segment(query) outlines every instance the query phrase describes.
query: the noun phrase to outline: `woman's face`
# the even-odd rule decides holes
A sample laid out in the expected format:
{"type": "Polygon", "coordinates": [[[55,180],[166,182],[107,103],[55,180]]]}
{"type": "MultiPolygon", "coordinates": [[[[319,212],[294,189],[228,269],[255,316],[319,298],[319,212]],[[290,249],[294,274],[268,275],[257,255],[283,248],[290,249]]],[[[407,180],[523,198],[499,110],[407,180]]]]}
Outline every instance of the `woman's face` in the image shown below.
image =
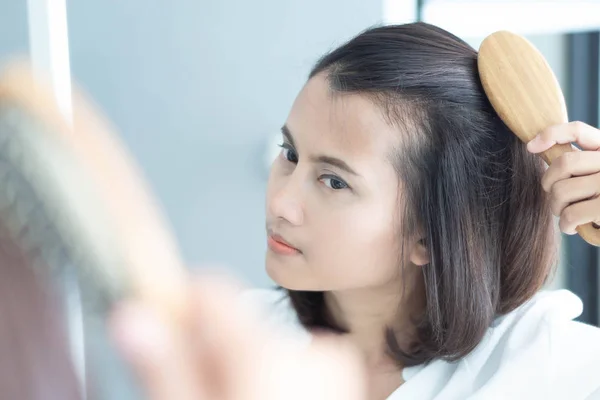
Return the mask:
{"type": "Polygon", "coordinates": [[[283,129],[282,151],[272,166],[267,193],[266,221],[269,247],[267,251],[266,266],[269,276],[278,284],[288,289],[318,291],[344,290],[376,286],[387,283],[399,275],[399,192],[399,181],[389,158],[398,143],[398,132],[386,122],[377,106],[362,96],[332,94],[324,76],[316,76],[307,83],[296,99],[283,129]],[[283,241],[297,250],[281,244],[283,241]]]}

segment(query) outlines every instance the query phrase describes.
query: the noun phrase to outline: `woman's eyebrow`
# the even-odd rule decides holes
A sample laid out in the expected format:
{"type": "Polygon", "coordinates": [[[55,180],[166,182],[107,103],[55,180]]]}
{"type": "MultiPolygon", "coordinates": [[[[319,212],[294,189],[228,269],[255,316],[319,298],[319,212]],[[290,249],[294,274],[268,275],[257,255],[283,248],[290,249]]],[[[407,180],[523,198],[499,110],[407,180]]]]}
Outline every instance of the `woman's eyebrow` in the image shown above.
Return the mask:
{"type": "Polygon", "coordinates": [[[293,137],[290,130],[289,129],[286,124],[284,124],[281,129],[281,132],[282,134],[292,146],[296,147],[294,141],[293,137]]]}
{"type": "MultiPolygon", "coordinates": [[[[316,163],[323,163],[331,165],[343,170],[349,173],[354,175],[359,176],[346,162],[338,158],[330,156],[324,155],[311,155],[310,160],[316,163]]],[[[292,146],[296,147],[294,141],[293,136],[289,128],[284,124],[281,129],[282,134],[286,139],[292,146]]]]}

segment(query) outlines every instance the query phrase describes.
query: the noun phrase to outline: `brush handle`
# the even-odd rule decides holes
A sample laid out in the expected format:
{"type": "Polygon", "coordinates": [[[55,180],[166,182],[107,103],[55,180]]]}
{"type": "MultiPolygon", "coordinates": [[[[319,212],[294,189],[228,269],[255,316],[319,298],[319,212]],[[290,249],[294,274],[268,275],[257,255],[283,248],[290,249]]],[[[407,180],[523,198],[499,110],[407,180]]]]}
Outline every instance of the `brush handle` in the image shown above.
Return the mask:
{"type": "Polygon", "coordinates": [[[588,223],[588,224],[577,226],[576,230],[580,237],[590,244],[596,246],[600,246],[600,227],[594,223],[588,223]]]}
{"type": "Polygon", "coordinates": [[[550,166],[554,160],[559,157],[568,152],[574,151],[573,145],[569,144],[556,144],[544,152],[538,155],[550,166]]]}

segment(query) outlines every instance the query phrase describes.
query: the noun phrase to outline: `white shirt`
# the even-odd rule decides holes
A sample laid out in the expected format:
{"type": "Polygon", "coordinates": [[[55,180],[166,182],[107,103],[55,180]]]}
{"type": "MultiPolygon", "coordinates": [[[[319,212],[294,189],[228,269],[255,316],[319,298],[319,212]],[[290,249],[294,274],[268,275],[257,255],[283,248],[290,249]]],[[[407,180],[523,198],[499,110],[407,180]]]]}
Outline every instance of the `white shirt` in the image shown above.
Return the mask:
{"type": "MultiPolygon", "coordinates": [[[[495,320],[478,346],[468,355],[454,363],[438,360],[424,366],[405,368],[403,372],[405,383],[389,396],[387,400],[412,400],[537,399],[600,400],[600,329],[572,320],[582,313],[582,302],[577,296],[567,290],[541,291],[532,299],[509,314],[495,320]]],[[[268,313],[269,321],[288,335],[296,336],[300,340],[310,341],[310,334],[301,326],[289,301],[283,292],[272,290],[251,290],[242,295],[245,305],[251,304],[268,313]]]]}

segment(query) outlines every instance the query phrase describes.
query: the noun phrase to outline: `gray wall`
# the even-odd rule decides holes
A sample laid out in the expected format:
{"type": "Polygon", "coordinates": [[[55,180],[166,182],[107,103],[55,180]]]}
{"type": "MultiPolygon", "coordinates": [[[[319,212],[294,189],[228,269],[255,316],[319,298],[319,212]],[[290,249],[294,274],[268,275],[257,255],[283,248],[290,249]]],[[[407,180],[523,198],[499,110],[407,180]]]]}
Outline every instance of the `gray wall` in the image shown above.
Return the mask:
{"type": "Polygon", "coordinates": [[[312,64],[319,55],[367,26],[381,21],[381,2],[360,0],[298,1],[260,0],[212,1],[182,0],[163,2],[101,0],[69,1],[68,12],[72,73],[75,79],[87,89],[115,123],[144,169],[171,219],[185,258],[191,265],[217,263],[231,268],[250,284],[263,286],[270,283],[264,271],[264,194],[267,176],[263,161],[266,141],[279,129],[312,64]]]}
{"type": "Polygon", "coordinates": [[[29,50],[27,11],[27,0],[5,0],[0,2],[0,63],[16,54],[26,55],[29,50]]]}

